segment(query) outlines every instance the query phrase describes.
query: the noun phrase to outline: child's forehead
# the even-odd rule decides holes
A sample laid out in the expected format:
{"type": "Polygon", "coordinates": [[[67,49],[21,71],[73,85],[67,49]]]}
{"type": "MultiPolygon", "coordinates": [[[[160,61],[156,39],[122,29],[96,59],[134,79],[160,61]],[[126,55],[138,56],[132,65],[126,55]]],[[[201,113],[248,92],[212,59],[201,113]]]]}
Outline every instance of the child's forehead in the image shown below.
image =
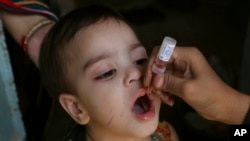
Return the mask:
{"type": "Polygon", "coordinates": [[[108,19],[101,19],[94,23],[86,27],[81,28],[80,31],[81,32],[85,33],[89,33],[96,34],[96,35],[100,34],[99,30],[100,30],[104,31],[103,30],[108,28],[109,30],[105,30],[107,33],[107,31],[109,32],[111,28],[112,29],[114,29],[111,31],[117,30],[115,31],[124,30],[131,30],[129,25],[123,21],[118,19],[110,18],[106,18],[108,19]]]}
{"type": "Polygon", "coordinates": [[[97,47],[102,47],[105,45],[119,44],[119,42],[121,42],[125,40],[137,40],[137,38],[134,32],[130,27],[129,25],[122,21],[114,19],[105,19],[107,20],[102,20],[95,23],[85,28],[81,28],[76,34],[71,43],[72,43],[76,46],[80,47],[84,49],[85,48],[92,47],[90,48],[97,47]]]}
{"type": "Polygon", "coordinates": [[[122,53],[125,54],[129,47],[130,46],[139,42],[134,32],[130,27],[129,25],[122,21],[114,20],[116,19],[109,19],[111,20],[100,21],[86,28],[82,28],[75,36],[72,41],[71,40],[70,46],[72,46],[74,51],[71,51],[74,53],[70,53],[72,57],[76,58],[80,57],[85,59],[93,56],[94,55],[98,55],[101,53],[114,54],[114,52],[118,52],[121,50],[126,51],[122,53]]]}

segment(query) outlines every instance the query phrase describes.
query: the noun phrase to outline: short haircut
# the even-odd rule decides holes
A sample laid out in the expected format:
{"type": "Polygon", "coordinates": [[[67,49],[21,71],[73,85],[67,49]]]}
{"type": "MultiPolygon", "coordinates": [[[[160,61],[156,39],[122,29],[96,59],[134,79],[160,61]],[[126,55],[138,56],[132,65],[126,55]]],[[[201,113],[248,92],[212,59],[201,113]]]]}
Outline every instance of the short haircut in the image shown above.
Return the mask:
{"type": "Polygon", "coordinates": [[[52,27],[44,39],[41,46],[39,61],[39,66],[41,77],[43,83],[49,94],[53,97],[58,97],[60,93],[67,93],[74,94],[74,89],[68,78],[68,69],[67,65],[69,62],[69,52],[68,48],[71,47],[68,44],[74,37],[79,30],[83,28],[86,28],[100,21],[104,21],[108,19],[114,19],[118,21],[122,21],[128,23],[120,14],[111,8],[106,6],[96,5],[92,5],[90,6],[82,7],[78,9],[74,10],[63,17],[52,27]]]}

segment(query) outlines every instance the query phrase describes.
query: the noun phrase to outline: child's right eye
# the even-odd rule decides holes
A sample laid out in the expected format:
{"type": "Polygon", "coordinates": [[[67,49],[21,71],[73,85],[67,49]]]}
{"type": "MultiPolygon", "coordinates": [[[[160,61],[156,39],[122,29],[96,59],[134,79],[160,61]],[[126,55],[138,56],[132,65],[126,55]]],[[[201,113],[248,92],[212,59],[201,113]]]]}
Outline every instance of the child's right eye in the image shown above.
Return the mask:
{"type": "Polygon", "coordinates": [[[149,59],[145,58],[141,58],[143,59],[139,59],[134,62],[135,64],[140,65],[144,65],[147,61],[149,59]]]}
{"type": "Polygon", "coordinates": [[[106,72],[101,75],[98,76],[94,79],[98,80],[105,79],[110,77],[116,73],[116,70],[114,69],[112,70],[110,70],[106,72]]]}

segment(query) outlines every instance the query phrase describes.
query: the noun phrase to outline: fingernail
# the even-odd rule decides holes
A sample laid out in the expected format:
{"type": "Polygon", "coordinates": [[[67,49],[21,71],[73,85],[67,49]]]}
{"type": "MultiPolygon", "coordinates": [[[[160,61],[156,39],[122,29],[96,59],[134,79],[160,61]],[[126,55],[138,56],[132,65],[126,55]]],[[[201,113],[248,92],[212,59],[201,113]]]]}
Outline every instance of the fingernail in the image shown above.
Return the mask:
{"type": "Polygon", "coordinates": [[[173,98],[169,98],[169,100],[168,105],[172,107],[174,104],[174,99],[173,98]]]}
{"type": "Polygon", "coordinates": [[[168,105],[172,107],[174,104],[174,98],[172,94],[169,95],[169,100],[168,105]]]}
{"type": "Polygon", "coordinates": [[[159,89],[159,87],[160,89],[164,81],[164,78],[163,77],[158,75],[158,76],[155,77],[154,81],[155,87],[159,89]]]}
{"type": "Polygon", "coordinates": [[[169,95],[165,95],[164,93],[161,93],[160,96],[163,101],[167,103],[168,99],[169,99],[169,95]]]}
{"type": "Polygon", "coordinates": [[[154,90],[153,88],[153,93],[157,95],[162,95],[162,92],[158,90],[154,90]]]}

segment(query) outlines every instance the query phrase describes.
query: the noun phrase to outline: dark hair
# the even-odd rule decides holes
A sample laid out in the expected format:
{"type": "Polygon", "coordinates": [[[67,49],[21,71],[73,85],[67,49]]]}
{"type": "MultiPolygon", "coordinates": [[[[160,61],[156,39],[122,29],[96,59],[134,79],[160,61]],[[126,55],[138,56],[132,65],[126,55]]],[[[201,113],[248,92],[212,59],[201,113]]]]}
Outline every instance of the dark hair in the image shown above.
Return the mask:
{"type": "Polygon", "coordinates": [[[114,19],[118,21],[123,21],[127,23],[124,19],[119,13],[112,9],[108,7],[99,5],[93,5],[91,6],[83,7],[73,11],[69,13],[62,18],[53,26],[44,39],[41,48],[39,62],[39,67],[42,80],[45,87],[51,95],[57,97],[61,93],[74,93],[74,89],[70,83],[68,77],[67,79],[68,69],[67,65],[69,62],[69,52],[67,43],[69,43],[80,29],[85,28],[98,22],[99,21],[104,21],[108,19],[114,19]]]}

